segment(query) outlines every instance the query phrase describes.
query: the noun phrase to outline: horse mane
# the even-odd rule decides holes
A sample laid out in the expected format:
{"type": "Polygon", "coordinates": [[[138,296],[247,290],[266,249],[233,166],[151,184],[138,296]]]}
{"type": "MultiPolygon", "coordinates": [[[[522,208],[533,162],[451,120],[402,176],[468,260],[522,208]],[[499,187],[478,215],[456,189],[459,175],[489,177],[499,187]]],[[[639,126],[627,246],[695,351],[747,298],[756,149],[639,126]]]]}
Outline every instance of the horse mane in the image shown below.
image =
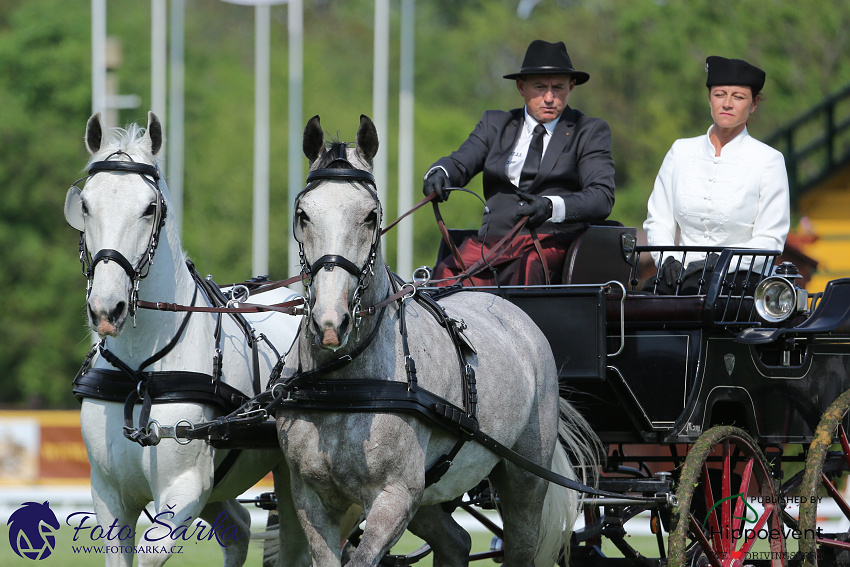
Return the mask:
{"type": "Polygon", "coordinates": [[[155,158],[145,146],[142,141],[146,132],[146,128],[134,123],[123,128],[115,127],[106,129],[103,141],[99,150],[91,156],[84,169],[87,170],[93,162],[100,161],[116,151],[122,151],[132,156],[137,161],[141,160],[150,163],[155,163],[155,158]]]}

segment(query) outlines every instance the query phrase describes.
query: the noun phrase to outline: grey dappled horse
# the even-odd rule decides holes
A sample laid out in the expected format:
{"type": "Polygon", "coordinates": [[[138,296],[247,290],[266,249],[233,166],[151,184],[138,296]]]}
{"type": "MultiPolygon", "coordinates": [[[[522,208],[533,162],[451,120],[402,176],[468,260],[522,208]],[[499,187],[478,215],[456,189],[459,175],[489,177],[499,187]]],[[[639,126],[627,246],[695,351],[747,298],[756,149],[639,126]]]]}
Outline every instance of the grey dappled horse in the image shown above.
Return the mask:
{"type": "MultiPolygon", "coordinates": [[[[316,411],[284,405],[276,414],[281,446],[291,468],[293,499],[311,547],[314,567],[340,565],[339,520],[352,503],[363,507],[366,516],[363,536],[348,566],[374,566],[407,529],[432,545],[435,565],[466,565],[471,538],[440,505],[458,498],[488,477],[498,494],[504,525],[505,564],[513,566],[552,566],[567,544],[578,510],[577,493],[539,479],[474,442],[463,444],[445,475],[426,488],[426,471],[455,448],[458,436],[407,413],[316,411]]],[[[359,320],[358,309],[376,305],[394,292],[380,250],[381,206],[367,175],[378,146],[376,129],[368,117],[362,116],[354,149],[337,143],[327,151],[318,115],[306,125],[303,144],[314,179],[296,201],[294,233],[302,248],[302,262],[309,274],[309,316],[304,316],[296,343],[288,354],[282,380],[307,386],[313,377],[328,381],[369,380],[408,382],[403,335],[399,327],[400,309],[404,309],[404,323],[419,386],[463,409],[465,405],[459,358],[453,341],[431,312],[413,299],[394,301],[359,320]],[[355,167],[348,175],[338,171],[355,167]]],[[[575,473],[558,438],[560,430],[585,471],[595,467],[594,438],[586,423],[566,401],[560,398],[555,362],[547,339],[522,310],[493,294],[462,291],[439,302],[451,318],[466,325],[462,332],[470,346],[461,347],[477,378],[477,413],[480,430],[532,461],[572,479],[575,473]]]]}

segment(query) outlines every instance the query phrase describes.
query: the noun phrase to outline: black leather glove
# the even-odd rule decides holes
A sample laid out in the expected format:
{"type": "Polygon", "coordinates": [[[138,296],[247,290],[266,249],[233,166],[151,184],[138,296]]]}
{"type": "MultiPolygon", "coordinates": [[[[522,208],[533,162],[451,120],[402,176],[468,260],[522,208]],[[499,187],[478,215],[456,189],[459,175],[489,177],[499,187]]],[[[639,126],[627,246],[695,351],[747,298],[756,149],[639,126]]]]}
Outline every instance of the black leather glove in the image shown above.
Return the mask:
{"type": "Polygon", "coordinates": [[[449,180],[446,174],[442,169],[437,168],[423,181],[423,192],[426,197],[433,193],[436,195],[434,200],[438,202],[443,202],[447,200],[449,196],[449,180]]]}
{"type": "Polygon", "coordinates": [[[521,199],[518,205],[515,216],[518,220],[521,216],[528,216],[528,221],[525,227],[529,229],[535,229],[552,217],[552,202],[548,198],[517,191],[517,194],[521,199]]]}
{"type": "Polygon", "coordinates": [[[675,286],[677,280],[682,272],[682,263],[671,256],[668,256],[665,260],[661,268],[659,279],[665,283],[668,286],[672,288],[675,286]]]}

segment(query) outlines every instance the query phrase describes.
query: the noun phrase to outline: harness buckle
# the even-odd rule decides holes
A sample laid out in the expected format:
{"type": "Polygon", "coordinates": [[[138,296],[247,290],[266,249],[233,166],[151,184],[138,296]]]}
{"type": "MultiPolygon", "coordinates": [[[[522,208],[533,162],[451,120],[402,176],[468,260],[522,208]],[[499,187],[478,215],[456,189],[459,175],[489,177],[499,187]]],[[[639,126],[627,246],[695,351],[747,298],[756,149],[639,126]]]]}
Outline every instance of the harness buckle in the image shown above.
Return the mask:
{"type": "Polygon", "coordinates": [[[253,421],[257,419],[257,415],[260,418],[256,421],[265,421],[269,416],[265,408],[261,407],[238,414],[236,417],[246,421],[253,421]]]}

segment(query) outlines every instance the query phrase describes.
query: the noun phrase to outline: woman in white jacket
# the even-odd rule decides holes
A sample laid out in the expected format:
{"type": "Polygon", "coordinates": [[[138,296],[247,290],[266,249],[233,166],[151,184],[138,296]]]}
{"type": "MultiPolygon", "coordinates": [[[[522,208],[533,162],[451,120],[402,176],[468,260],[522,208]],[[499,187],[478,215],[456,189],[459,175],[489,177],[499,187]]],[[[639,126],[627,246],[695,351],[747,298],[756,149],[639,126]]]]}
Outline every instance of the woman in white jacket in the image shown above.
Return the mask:
{"type": "MultiPolygon", "coordinates": [[[[648,205],[648,217],[644,224],[650,246],[675,245],[678,229],[680,246],[717,246],[777,250],[782,250],[790,225],[790,197],[784,158],[780,152],[751,137],[747,130],[747,121],[758,105],[765,79],[765,72],[742,60],[711,56],[706,59],[707,82],[713,124],[703,136],[677,140],[666,155],[658,174],[648,205]]],[[[704,259],[688,253],[689,269],[682,270],[681,255],[666,255],[660,273],[659,289],[669,291],[675,288],[676,279],[686,272],[700,277],[702,263],[691,265],[690,261],[704,259]]],[[[683,283],[680,293],[693,293],[694,281],[683,283]]]]}

